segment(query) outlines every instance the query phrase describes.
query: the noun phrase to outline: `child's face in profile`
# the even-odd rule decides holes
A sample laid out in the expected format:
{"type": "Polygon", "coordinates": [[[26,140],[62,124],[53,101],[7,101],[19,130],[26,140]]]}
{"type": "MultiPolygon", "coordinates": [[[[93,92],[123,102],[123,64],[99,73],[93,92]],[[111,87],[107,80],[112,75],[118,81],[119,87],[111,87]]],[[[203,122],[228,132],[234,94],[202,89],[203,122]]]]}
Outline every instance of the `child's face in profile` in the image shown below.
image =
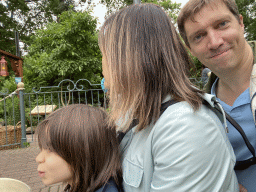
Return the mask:
{"type": "Polygon", "coordinates": [[[39,175],[42,181],[45,185],[49,185],[61,182],[63,182],[71,184],[72,178],[72,173],[70,165],[61,157],[54,152],[52,152],[48,150],[42,149],[41,151],[36,158],[36,162],[38,163],[38,168],[37,168],[39,175]]]}

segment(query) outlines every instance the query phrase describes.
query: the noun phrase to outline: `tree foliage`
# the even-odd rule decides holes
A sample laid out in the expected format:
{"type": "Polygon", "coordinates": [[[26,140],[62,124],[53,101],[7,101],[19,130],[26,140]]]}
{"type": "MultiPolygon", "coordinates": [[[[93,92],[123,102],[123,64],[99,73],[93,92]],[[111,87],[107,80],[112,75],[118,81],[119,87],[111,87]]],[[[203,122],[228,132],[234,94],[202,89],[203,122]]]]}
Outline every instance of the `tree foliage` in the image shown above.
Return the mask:
{"type": "MultiPolygon", "coordinates": [[[[174,21],[176,21],[178,13],[180,9],[181,3],[172,2],[171,0],[142,0],[141,3],[153,3],[158,5],[164,8],[164,9],[170,16],[174,21]]],[[[101,0],[101,3],[105,4],[107,8],[107,15],[110,15],[112,12],[129,5],[133,4],[133,0],[101,0]]]]}
{"type": "MultiPolygon", "coordinates": [[[[25,48],[35,30],[43,28],[46,24],[55,20],[58,21],[61,13],[68,10],[76,4],[74,0],[9,0],[5,2],[7,3],[0,2],[0,33],[1,37],[0,44],[0,49],[7,51],[13,54],[16,54],[15,43],[14,37],[15,39],[14,31],[17,31],[21,42],[25,43],[25,48]]],[[[81,0],[77,3],[84,4],[85,0],[81,0]]]]}
{"type": "Polygon", "coordinates": [[[101,54],[98,45],[97,32],[96,27],[97,21],[90,14],[90,12],[75,12],[71,10],[62,13],[59,20],[59,23],[55,22],[49,23],[46,27],[46,29],[37,30],[35,35],[32,38],[32,42],[29,48],[29,54],[25,57],[24,64],[24,76],[25,84],[38,87],[40,86],[53,85],[63,79],[70,79],[75,81],[82,78],[85,78],[89,80],[93,83],[100,82],[101,76],[101,54]]]}
{"type": "Polygon", "coordinates": [[[12,53],[15,53],[15,47],[14,34],[14,30],[12,29],[16,29],[17,23],[15,20],[11,19],[11,17],[9,16],[7,7],[2,4],[0,4],[0,42],[0,49],[5,50],[12,53]]]}
{"type": "Polygon", "coordinates": [[[240,14],[243,16],[243,22],[245,26],[246,38],[247,40],[254,41],[256,40],[256,1],[254,0],[236,0],[240,14]]]}
{"type": "MultiPolygon", "coordinates": [[[[5,122],[9,125],[14,125],[20,120],[19,101],[18,97],[15,95],[13,95],[0,103],[0,122],[5,122]]],[[[9,94],[16,90],[17,86],[15,82],[14,78],[8,78],[3,80],[2,82],[2,86],[0,86],[0,97],[1,99],[5,97],[9,94]]],[[[0,77],[0,79],[2,78],[4,77],[0,77]]]]}

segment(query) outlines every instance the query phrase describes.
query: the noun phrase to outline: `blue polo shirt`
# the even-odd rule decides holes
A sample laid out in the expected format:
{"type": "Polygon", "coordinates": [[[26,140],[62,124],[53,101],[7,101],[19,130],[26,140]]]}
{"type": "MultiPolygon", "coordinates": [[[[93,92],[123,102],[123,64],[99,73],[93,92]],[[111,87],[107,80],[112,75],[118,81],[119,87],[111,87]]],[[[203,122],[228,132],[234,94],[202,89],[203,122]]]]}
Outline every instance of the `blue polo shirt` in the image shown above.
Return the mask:
{"type": "MultiPolygon", "coordinates": [[[[254,123],[253,116],[250,105],[250,98],[249,87],[237,98],[232,106],[228,105],[219,99],[217,99],[224,109],[243,129],[247,137],[252,145],[256,151],[256,129],[254,123]]],[[[252,157],[252,155],[239,132],[227,121],[227,125],[229,130],[228,137],[234,150],[236,157],[237,161],[240,161],[248,159],[252,157]]],[[[248,168],[244,170],[236,170],[236,175],[239,183],[243,185],[249,192],[254,192],[256,189],[256,165],[253,165],[248,168]]],[[[211,89],[211,94],[216,96],[216,92],[215,90],[218,79],[217,78],[211,89]]]]}
{"type": "MultiPolygon", "coordinates": [[[[218,98],[217,99],[224,109],[243,129],[247,137],[254,148],[256,149],[256,129],[254,123],[253,116],[250,105],[250,97],[249,88],[248,88],[237,98],[232,106],[227,105],[226,103],[222,101],[218,98]]],[[[252,157],[251,153],[247,147],[240,133],[227,121],[227,125],[229,130],[228,137],[234,150],[236,157],[237,161],[240,161],[248,159],[252,157]]],[[[217,78],[211,89],[211,94],[215,95],[216,97],[216,92],[215,90],[218,79],[217,78]]]]}

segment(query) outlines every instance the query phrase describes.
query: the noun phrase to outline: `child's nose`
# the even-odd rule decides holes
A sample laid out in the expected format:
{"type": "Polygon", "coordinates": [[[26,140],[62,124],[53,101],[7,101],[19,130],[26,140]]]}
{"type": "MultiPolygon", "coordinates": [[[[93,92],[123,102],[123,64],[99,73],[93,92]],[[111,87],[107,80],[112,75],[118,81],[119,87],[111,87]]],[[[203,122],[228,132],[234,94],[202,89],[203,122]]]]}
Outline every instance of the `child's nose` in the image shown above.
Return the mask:
{"type": "Polygon", "coordinates": [[[37,156],[35,160],[36,160],[37,163],[43,163],[44,161],[45,160],[43,151],[41,151],[37,156]]]}

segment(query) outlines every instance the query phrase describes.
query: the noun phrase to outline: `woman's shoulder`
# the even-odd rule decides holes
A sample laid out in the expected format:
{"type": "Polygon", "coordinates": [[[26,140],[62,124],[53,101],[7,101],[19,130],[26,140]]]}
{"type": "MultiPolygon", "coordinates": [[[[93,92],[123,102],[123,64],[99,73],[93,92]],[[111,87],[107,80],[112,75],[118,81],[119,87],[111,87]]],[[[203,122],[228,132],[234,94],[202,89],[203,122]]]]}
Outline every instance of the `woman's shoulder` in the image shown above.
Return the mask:
{"type": "MultiPolygon", "coordinates": [[[[114,179],[111,178],[106,184],[99,189],[94,192],[120,192],[120,189],[119,188],[114,180],[114,179]]],[[[121,191],[122,192],[122,189],[121,191]]]]}
{"type": "Polygon", "coordinates": [[[182,136],[191,136],[191,133],[197,133],[197,135],[211,136],[206,134],[206,133],[210,134],[213,131],[219,134],[223,135],[225,134],[225,130],[222,123],[222,118],[217,116],[215,112],[211,109],[213,108],[202,104],[200,108],[195,111],[191,105],[187,101],[183,101],[172,105],[167,108],[155,124],[153,128],[154,135],[166,135],[168,132],[168,137],[173,136],[177,133],[178,134],[182,133],[182,136]]]}
{"type": "Polygon", "coordinates": [[[188,115],[192,115],[193,117],[193,114],[201,114],[206,112],[205,110],[205,106],[202,104],[199,108],[199,109],[195,111],[194,109],[188,102],[184,101],[180,101],[180,102],[175,103],[167,107],[166,109],[159,118],[160,121],[164,120],[166,118],[170,119],[171,118],[176,118],[177,116],[182,117],[188,115]]]}
{"type": "Polygon", "coordinates": [[[193,121],[195,116],[207,117],[208,118],[203,118],[200,120],[206,120],[210,117],[214,118],[218,116],[220,121],[222,122],[223,120],[223,114],[216,113],[216,110],[213,108],[216,108],[215,103],[217,102],[215,96],[208,94],[201,94],[203,95],[199,95],[202,97],[203,101],[201,105],[198,110],[194,110],[194,108],[188,102],[184,101],[177,102],[173,104],[166,108],[166,109],[160,117],[159,120],[161,121],[165,119],[180,118],[185,117],[185,118],[193,121]]]}

